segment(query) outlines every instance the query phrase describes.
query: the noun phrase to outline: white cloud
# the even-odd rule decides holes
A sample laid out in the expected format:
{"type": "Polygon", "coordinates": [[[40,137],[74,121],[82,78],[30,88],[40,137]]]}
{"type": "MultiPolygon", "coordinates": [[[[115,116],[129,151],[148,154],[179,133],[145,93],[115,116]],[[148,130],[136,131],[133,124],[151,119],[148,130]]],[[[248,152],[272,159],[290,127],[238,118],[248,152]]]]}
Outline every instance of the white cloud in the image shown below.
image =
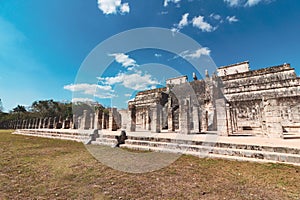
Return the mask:
{"type": "Polygon", "coordinates": [[[155,53],[154,56],[158,58],[163,56],[162,55],[162,54],[155,53]]]}
{"type": "Polygon", "coordinates": [[[156,85],[160,83],[159,82],[151,77],[152,76],[148,74],[144,74],[143,76],[142,72],[138,71],[136,73],[132,74],[119,73],[117,76],[113,77],[109,77],[101,78],[103,77],[97,78],[105,85],[109,85],[120,84],[127,88],[135,90],[144,90],[152,88],[156,85]]]}
{"type": "MultiPolygon", "coordinates": [[[[211,56],[210,55],[211,50],[209,48],[205,47],[201,48],[200,48],[194,51],[187,50],[182,52],[183,53],[181,53],[178,55],[186,59],[187,58],[196,59],[194,58],[199,58],[203,55],[207,56],[211,56]]],[[[179,56],[174,57],[176,58],[179,56]]]]}
{"type": "Polygon", "coordinates": [[[130,8],[128,3],[122,3],[121,0],[98,0],[98,8],[105,14],[116,14],[118,12],[122,13],[120,14],[129,13],[130,9],[130,8]]]}
{"type": "Polygon", "coordinates": [[[123,95],[126,97],[131,97],[133,95],[128,93],[123,95]]]}
{"type": "Polygon", "coordinates": [[[237,16],[230,16],[232,17],[228,16],[227,15],[226,20],[228,20],[229,24],[230,23],[238,22],[239,20],[235,17],[237,16]]]}
{"type": "Polygon", "coordinates": [[[72,102],[96,102],[92,99],[88,98],[74,98],[73,97],[72,102]]]}
{"type": "Polygon", "coordinates": [[[72,84],[64,86],[64,89],[69,90],[73,92],[79,92],[88,95],[92,95],[96,97],[103,98],[110,98],[115,97],[114,91],[110,85],[101,85],[84,83],[80,83],[78,84],[72,84]]]}
{"type": "Polygon", "coordinates": [[[171,31],[174,35],[174,33],[179,32],[179,29],[174,27],[172,29],[171,27],[171,31]]]}
{"type": "Polygon", "coordinates": [[[109,54],[107,55],[115,57],[116,62],[120,63],[121,65],[122,63],[122,66],[127,68],[130,69],[132,69],[127,67],[133,67],[138,66],[135,60],[131,58],[129,58],[129,56],[123,53],[112,53],[114,54],[109,54]]]}
{"type": "Polygon", "coordinates": [[[178,26],[179,29],[181,29],[185,26],[187,26],[189,22],[188,23],[188,19],[189,13],[185,13],[182,17],[182,18],[179,23],[178,26]]]}
{"type": "Polygon", "coordinates": [[[129,13],[130,12],[130,8],[128,3],[125,3],[121,5],[120,8],[121,13],[129,13]]]}
{"type": "Polygon", "coordinates": [[[164,0],[164,7],[168,6],[168,4],[169,2],[177,4],[182,0],[164,0]]]}
{"type": "Polygon", "coordinates": [[[260,3],[261,2],[271,2],[271,0],[225,0],[223,1],[229,5],[229,6],[234,7],[242,6],[247,7],[251,7],[256,5],[260,3]]]}
{"type": "Polygon", "coordinates": [[[247,0],[246,4],[244,5],[250,7],[254,6],[263,1],[264,0],[247,0]]]}
{"type": "Polygon", "coordinates": [[[211,32],[215,30],[217,28],[215,28],[211,25],[208,23],[204,21],[204,17],[202,16],[197,16],[199,17],[194,17],[192,21],[193,26],[198,28],[204,32],[211,32]]]}
{"type": "Polygon", "coordinates": [[[181,19],[178,24],[174,24],[175,28],[174,26],[171,30],[173,33],[178,32],[184,27],[188,25],[189,23],[188,19],[189,13],[184,13],[186,14],[183,14],[181,19]]]}
{"type": "Polygon", "coordinates": [[[214,19],[219,21],[223,19],[222,18],[219,14],[215,14],[213,13],[209,15],[211,16],[210,17],[214,19]]]}
{"type": "Polygon", "coordinates": [[[229,4],[229,6],[234,7],[235,6],[239,6],[241,2],[241,0],[224,0],[224,2],[229,4]]]}
{"type": "Polygon", "coordinates": [[[168,11],[162,11],[158,14],[163,15],[167,15],[168,13],[168,11]]]}

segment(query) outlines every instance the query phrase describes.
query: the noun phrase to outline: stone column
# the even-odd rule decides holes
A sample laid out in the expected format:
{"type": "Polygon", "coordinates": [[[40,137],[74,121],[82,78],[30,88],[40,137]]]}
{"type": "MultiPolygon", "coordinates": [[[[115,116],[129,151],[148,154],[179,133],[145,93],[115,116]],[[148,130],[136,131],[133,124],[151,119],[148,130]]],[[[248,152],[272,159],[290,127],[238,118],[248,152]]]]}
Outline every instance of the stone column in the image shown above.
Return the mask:
{"type": "Polygon", "coordinates": [[[47,124],[48,118],[44,118],[43,128],[47,128],[47,124]]]}
{"type": "Polygon", "coordinates": [[[106,125],[105,116],[105,112],[103,112],[102,115],[102,123],[101,123],[102,125],[102,129],[106,129],[106,125]]]}
{"type": "Polygon", "coordinates": [[[42,121],[43,123],[42,118],[40,118],[38,128],[39,129],[43,128],[42,127],[42,121]]]}
{"type": "Polygon", "coordinates": [[[101,128],[100,120],[102,119],[99,119],[100,113],[102,116],[102,112],[99,111],[101,110],[96,110],[95,112],[94,125],[94,129],[100,130],[101,128]]]}
{"type": "Polygon", "coordinates": [[[230,104],[226,104],[226,113],[227,125],[228,135],[231,134],[233,134],[233,121],[231,113],[230,104]]]}
{"type": "Polygon", "coordinates": [[[90,125],[89,129],[93,129],[94,127],[94,114],[92,113],[90,113],[90,125]]]}
{"type": "Polygon", "coordinates": [[[65,129],[66,125],[66,120],[64,120],[62,121],[62,125],[61,129],[65,129]]]}
{"type": "Polygon", "coordinates": [[[35,117],[33,120],[32,118],[32,122],[31,129],[35,129],[36,121],[35,117]]]}
{"type": "Polygon", "coordinates": [[[217,123],[217,127],[218,135],[224,136],[228,136],[228,128],[227,124],[228,124],[226,116],[226,107],[225,99],[221,98],[223,99],[217,99],[216,101],[216,105],[217,123]]]}
{"type": "Polygon", "coordinates": [[[197,106],[193,105],[191,108],[192,110],[192,114],[191,112],[192,118],[191,129],[191,133],[200,133],[199,124],[199,110],[197,106]]]}
{"type": "Polygon", "coordinates": [[[24,129],[25,125],[25,120],[22,120],[21,129],[24,129]]]}
{"type": "Polygon", "coordinates": [[[52,128],[52,121],[50,120],[52,120],[50,116],[48,119],[47,128],[50,129],[52,128]]]}
{"type": "Polygon", "coordinates": [[[190,104],[189,99],[185,99],[181,100],[179,109],[179,132],[182,134],[190,134],[191,130],[190,132],[190,104]]]}
{"type": "Polygon", "coordinates": [[[35,130],[36,129],[40,128],[39,127],[39,118],[36,118],[35,130]]]}
{"type": "Polygon", "coordinates": [[[146,125],[145,129],[147,130],[151,130],[150,119],[150,115],[149,117],[150,113],[149,109],[147,106],[146,113],[146,125]]]}
{"type": "Polygon", "coordinates": [[[78,123],[77,128],[78,129],[82,129],[82,116],[78,116],[77,119],[77,125],[78,123]]]}
{"type": "Polygon", "coordinates": [[[268,99],[264,107],[264,112],[265,116],[267,133],[268,137],[277,138],[282,138],[283,136],[283,128],[281,122],[281,118],[279,105],[278,104],[277,99],[268,99]]]}
{"type": "Polygon", "coordinates": [[[31,129],[32,125],[32,119],[29,119],[29,122],[27,128],[30,129],[31,129]]]}
{"type": "Polygon", "coordinates": [[[170,101],[172,100],[169,100],[168,107],[168,112],[167,110],[168,118],[168,132],[174,132],[175,130],[174,121],[174,117],[173,108],[171,107],[171,103],[170,101]]]}
{"type": "Polygon", "coordinates": [[[73,119],[71,129],[79,129],[80,124],[79,121],[79,117],[75,114],[73,114],[73,119]]]}
{"type": "Polygon", "coordinates": [[[128,116],[129,118],[127,127],[127,131],[135,132],[136,130],[136,109],[134,105],[129,105],[128,108],[128,116]]]}
{"type": "Polygon", "coordinates": [[[88,111],[87,110],[83,110],[83,115],[81,119],[81,122],[80,129],[88,129],[88,124],[87,121],[88,123],[87,117],[87,113],[88,111]]]}
{"type": "Polygon", "coordinates": [[[109,116],[108,129],[112,131],[114,130],[114,108],[111,108],[109,111],[109,116]]]}
{"type": "Polygon", "coordinates": [[[151,132],[156,133],[160,133],[161,131],[161,107],[159,103],[153,103],[155,104],[151,105],[151,117],[152,115],[151,120],[151,132]]]}
{"type": "Polygon", "coordinates": [[[57,117],[54,117],[53,122],[53,128],[56,129],[57,127],[57,122],[58,124],[57,120],[57,117]]]}

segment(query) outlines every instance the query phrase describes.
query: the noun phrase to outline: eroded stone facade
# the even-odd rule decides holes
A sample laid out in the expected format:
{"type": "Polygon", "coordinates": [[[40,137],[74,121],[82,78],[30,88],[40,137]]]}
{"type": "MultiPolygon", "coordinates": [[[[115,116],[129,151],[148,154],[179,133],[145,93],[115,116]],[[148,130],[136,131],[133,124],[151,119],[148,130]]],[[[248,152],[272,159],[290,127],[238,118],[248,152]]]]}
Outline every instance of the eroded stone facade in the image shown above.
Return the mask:
{"type": "Polygon", "coordinates": [[[161,88],[139,92],[136,96],[134,100],[129,102],[129,112],[130,122],[127,127],[129,131],[134,131],[139,128],[153,132],[159,132],[163,131],[176,132],[184,134],[198,133],[211,131],[215,131],[220,135],[229,135],[250,134],[274,137],[281,137],[285,134],[294,134],[300,132],[300,78],[296,76],[295,70],[288,64],[256,70],[250,70],[248,61],[218,68],[216,73],[210,77],[206,72],[206,77],[200,80],[195,79],[188,83],[186,76],[175,78],[167,80],[166,88],[161,88]]]}

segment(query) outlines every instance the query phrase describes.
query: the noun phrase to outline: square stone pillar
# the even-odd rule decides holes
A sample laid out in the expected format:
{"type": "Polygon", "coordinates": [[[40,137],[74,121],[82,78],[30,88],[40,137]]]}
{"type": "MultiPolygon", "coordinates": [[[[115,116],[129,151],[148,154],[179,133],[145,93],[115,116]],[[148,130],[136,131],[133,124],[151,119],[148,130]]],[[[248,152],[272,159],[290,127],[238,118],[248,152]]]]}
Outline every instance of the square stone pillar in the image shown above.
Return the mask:
{"type": "Polygon", "coordinates": [[[228,135],[233,134],[233,121],[231,113],[230,105],[228,104],[226,104],[226,111],[227,125],[228,135]]]}
{"type": "Polygon", "coordinates": [[[146,130],[151,130],[150,119],[150,111],[148,107],[146,111],[146,117],[145,115],[146,119],[146,128],[145,126],[146,130]]]}
{"type": "Polygon", "coordinates": [[[175,130],[174,122],[173,117],[174,117],[173,114],[172,108],[168,108],[168,132],[174,132],[175,130]]]}
{"type": "Polygon", "coordinates": [[[179,133],[184,134],[189,134],[191,133],[190,126],[190,104],[189,99],[184,99],[180,102],[179,109],[179,133]]]}
{"type": "Polygon", "coordinates": [[[160,133],[161,129],[161,122],[160,124],[161,118],[161,106],[157,103],[153,104],[155,105],[151,105],[151,117],[152,115],[151,120],[151,132],[158,133],[160,133]]]}
{"type": "Polygon", "coordinates": [[[127,127],[127,131],[135,132],[136,130],[136,109],[134,105],[129,105],[128,108],[128,116],[129,118],[127,127]]]}
{"type": "Polygon", "coordinates": [[[62,121],[62,125],[61,129],[65,129],[66,127],[66,120],[64,120],[62,121]]]}
{"type": "Polygon", "coordinates": [[[101,123],[102,115],[102,111],[98,110],[97,109],[95,113],[94,124],[94,129],[100,130],[101,129],[102,129],[101,125],[100,121],[101,123]]]}
{"type": "Polygon", "coordinates": [[[43,120],[44,119],[40,118],[38,128],[39,129],[43,128],[43,120]]]}
{"type": "Polygon", "coordinates": [[[191,108],[192,110],[192,114],[191,112],[192,117],[191,128],[191,133],[200,133],[200,129],[199,124],[200,126],[199,117],[199,110],[198,106],[193,105],[191,108]]]}
{"type": "Polygon", "coordinates": [[[277,138],[282,138],[283,136],[283,128],[281,123],[281,119],[280,110],[277,100],[278,99],[268,99],[264,104],[264,111],[266,123],[266,129],[268,137],[277,138]]]}
{"type": "Polygon", "coordinates": [[[216,107],[217,123],[217,127],[218,135],[224,136],[228,136],[228,130],[226,114],[226,106],[225,99],[221,98],[222,99],[218,99],[214,102],[216,102],[216,107]]]}
{"type": "Polygon", "coordinates": [[[70,125],[70,129],[78,129],[79,128],[78,117],[76,114],[73,114],[72,121],[71,119],[70,125]]]}
{"type": "Polygon", "coordinates": [[[88,129],[89,126],[87,116],[88,118],[87,113],[88,111],[87,110],[83,110],[83,116],[82,114],[80,125],[81,123],[80,128],[81,129],[88,129]]]}
{"type": "Polygon", "coordinates": [[[90,115],[90,124],[89,129],[93,129],[94,127],[94,115],[92,112],[90,115]]]}
{"type": "Polygon", "coordinates": [[[117,131],[119,122],[119,117],[117,112],[117,108],[111,108],[109,114],[109,130],[113,131],[117,131]]]}
{"type": "Polygon", "coordinates": [[[43,128],[47,128],[47,123],[48,119],[46,118],[44,118],[43,121],[43,128]]]}
{"type": "Polygon", "coordinates": [[[53,128],[56,129],[57,128],[57,124],[58,122],[57,117],[54,117],[53,124],[53,128]]]}

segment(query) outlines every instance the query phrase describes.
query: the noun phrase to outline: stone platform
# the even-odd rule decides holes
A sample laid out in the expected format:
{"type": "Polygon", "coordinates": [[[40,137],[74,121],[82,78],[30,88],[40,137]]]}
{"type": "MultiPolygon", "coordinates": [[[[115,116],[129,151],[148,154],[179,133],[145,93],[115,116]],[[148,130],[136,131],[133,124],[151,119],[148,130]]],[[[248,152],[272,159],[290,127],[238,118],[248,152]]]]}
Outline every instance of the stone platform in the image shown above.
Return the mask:
{"type": "Polygon", "coordinates": [[[12,134],[18,134],[23,135],[40,137],[56,139],[70,140],[80,142],[88,142],[90,139],[92,133],[93,135],[93,130],[87,130],[69,129],[18,129],[12,134]]]}
{"type": "MultiPolygon", "coordinates": [[[[242,161],[264,162],[281,163],[291,164],[300,166],[300,139],[293,139],[285,140],[277,138],[269,138],[253,136],[236,136],[232,137],[218,136],[216,133],[212,132],[204,134],[196,134],[186,135],[175,133],[169,133],[165,132],[159,133],[152,133],[140,130],[135,132],[127,132],[128,139],[126,141],[121,147],[139,150],[179,153],[203,157],[228,159],[242,161]]],[[[93,138],[92,136],[95,130],[49,129],[27,129],[25,130],[17,130],[13,133],[18,134],[68,140],[81,141],[85,143],[90,143],[96,145],[102,145],[115,146],[116,142],[115,136],[120,135],[120,131],[98,130],[99,138],[93,138]]]]}

